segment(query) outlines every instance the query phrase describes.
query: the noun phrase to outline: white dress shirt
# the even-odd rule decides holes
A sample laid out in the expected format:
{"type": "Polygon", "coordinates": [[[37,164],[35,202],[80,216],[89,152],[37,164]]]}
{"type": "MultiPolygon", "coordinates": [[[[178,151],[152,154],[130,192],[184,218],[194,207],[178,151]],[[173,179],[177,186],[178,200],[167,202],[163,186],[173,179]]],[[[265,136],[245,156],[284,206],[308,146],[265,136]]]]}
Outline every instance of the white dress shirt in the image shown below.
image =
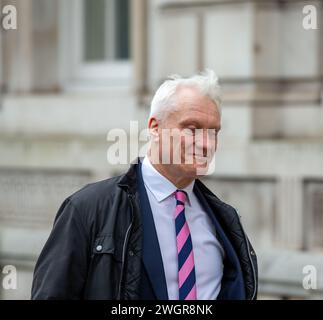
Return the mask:
{"type": "MultiPolygon", "coordinates": [[[[188,198],[185,204],[185,215],[190,231],[192,240],[195,266],[197,294],[197,300],[205,299],[208,300],[216,299],[221,288],[221,281],[223,273],[223,265],[224,251],[215,234],[215,228],[210,218],[200,204],[198,199],[193,191],[194,181],[182,190],[187,191],[188,198]]],[[[149,199],[162,257],[166,280],[169,300],[178,299],[179,294],[178,285],[178,267],[176,237],[174,214],[176,206],[176,201],[173,193],[177,188],[173,183],[157,171],[151,163],[147,155],[143,158],[142,167],[142,173],[145,186],[149,199]]]]}

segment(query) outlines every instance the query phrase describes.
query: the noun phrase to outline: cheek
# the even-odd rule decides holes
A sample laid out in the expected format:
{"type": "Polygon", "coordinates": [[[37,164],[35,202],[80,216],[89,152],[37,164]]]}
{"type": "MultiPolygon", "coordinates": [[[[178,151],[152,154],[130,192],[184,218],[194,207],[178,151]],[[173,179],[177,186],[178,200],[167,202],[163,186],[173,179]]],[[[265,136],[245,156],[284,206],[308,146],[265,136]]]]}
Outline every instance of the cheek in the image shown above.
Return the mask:
{"type": "Polygon", "coordinates": [[[216,149],[217,143],[217,136],[214,137],[214,136],[210,137],[205,139],[205,144],[203,145],[207,148],[213,150],[211,149],[216,149]]]}
{"type": "Polygon", "coordinates": [[[212,138],[214,139],[209,139],[208,143],[206,145],[210,148],[215,148],[217,144],[217,138],[212,138]]]}
{"type": "Polygon", "coordinates": [[[188,157],[194,153],[194,141],[193,137],[188,137],[190,138],[185,137],[187,138],[183,138],[181,142],[181,148],[182,156],[188,156],[188,157]]]}
{"type": "Polygon", "coordinates": [[[218,140],[218,138],[215,138],[215,139],[212,144],[212,146],[214,150],[214,152],[217,148],[218,140]]]}

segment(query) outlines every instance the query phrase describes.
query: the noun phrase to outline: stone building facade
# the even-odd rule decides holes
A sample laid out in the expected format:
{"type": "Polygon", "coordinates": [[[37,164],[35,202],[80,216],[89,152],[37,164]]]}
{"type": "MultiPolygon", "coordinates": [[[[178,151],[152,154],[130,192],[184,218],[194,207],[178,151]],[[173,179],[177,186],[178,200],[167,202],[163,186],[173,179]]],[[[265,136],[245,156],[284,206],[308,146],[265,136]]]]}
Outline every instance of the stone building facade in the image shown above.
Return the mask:
{"type": "MultiPolygon", "coordinates": [[[[17,10],[17,30],[0,29],[0,271],[7,265],[14,265],[18,271],[17,290],[0,289],[0,299],[29,299],[33,267],[40,251],[49,234],[55,214],[63,199],[87,183],[112,176],[125,170],[127,165],[109,165],[106,156],[108,147],[107,134],[112,128],[123,128],[130,132],[130,121],[139,121],[139,130],[146,127],[150,100],[155,89],[170,74],[190,75],[206,68],[213,68],[220,78],[224,94],[222,127],[216,159],[216,173],[203,179],[216,194],[237,208],[259,258],[259,298],[323,298],[323,31],[322,26],[323,6],[321,1],[261,0],[50,0],[1,0],[0,8],[13,4],[17,10]],[[317,274],[316,289],[308,290],[303,288],[306,266],[314,266],[317,274]],[[316,29],[304,29],[304,6],[311,4],[318,24],[316,29]]],[[[7,275],[2,271],[0,281],[7,275]]]]}

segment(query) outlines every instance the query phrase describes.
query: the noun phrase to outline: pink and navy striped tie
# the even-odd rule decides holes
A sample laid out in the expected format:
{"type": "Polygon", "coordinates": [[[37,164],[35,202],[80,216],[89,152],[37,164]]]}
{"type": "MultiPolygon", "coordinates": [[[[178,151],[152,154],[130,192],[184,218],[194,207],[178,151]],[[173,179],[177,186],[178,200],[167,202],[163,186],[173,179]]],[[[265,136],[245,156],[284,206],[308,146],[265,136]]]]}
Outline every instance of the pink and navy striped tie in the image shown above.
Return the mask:
{"type": "Polygon", "coordinates": [[[178,278],[179,296],[179,300],[196,300],[196,281],[194,261],[193,249],[191,237],[189,227],[185,217],[185,210],[186,192],[182,190],[175,190],[176,205],[175,216],[176,238],[177,242],[178,264],[178,278]]]}

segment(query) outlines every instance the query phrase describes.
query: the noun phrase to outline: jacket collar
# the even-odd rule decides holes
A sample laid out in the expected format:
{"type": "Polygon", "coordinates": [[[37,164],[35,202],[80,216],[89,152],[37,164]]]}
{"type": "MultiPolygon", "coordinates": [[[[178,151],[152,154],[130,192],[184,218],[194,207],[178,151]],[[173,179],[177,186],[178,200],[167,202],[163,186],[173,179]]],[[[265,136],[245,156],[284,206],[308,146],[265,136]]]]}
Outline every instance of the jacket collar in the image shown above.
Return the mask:
{"type": "Polygon", "coordinates": [[[133,195],[137,193],[137,177],[136,170],[139,163],[143,161],[143,157],[138,157],[132,162],[131,162],[130,166],[127,172],[121,176],[118,183],[117,184],[123,189],[130,192],[133,195]]]}
{"type": "MultiPolygon", "coordinates": [[[[120,187],[126,190],[129,190],[130,193],[135,194],[137,193],[137,176],[136,169],[138,165],[138,163],[143,161],[144,157],[136,157],[136,158],[133,162],[132,161],[128,170],[125,174],[121,175],[118,184],[120,187]]],[[[219,205],[226,205],[220,199],[203,184],[201,180],[197,179],[195,179],[193,190],[196,188],[200,189],[206,197],[207,197],[209,201],[217,203],[219,205]]]]}

